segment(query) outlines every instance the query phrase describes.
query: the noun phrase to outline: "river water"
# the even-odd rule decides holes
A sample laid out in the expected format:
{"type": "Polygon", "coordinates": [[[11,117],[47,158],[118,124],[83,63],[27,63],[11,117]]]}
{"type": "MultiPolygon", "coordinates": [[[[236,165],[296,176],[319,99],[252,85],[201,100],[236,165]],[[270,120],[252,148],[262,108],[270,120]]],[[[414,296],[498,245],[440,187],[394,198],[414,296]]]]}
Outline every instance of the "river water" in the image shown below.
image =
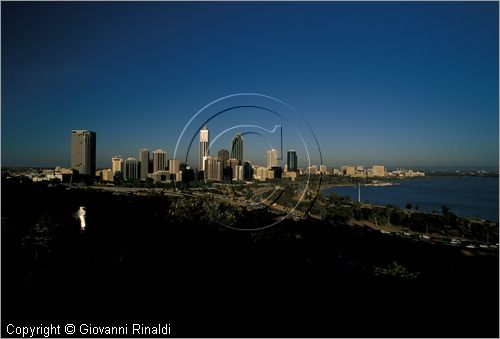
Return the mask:
{"type": "MultiPolygon", "coordinates": [[[[430,212],[434,210],[440,212],[443,205],[449,207],[451,212],[464,217],[477,217],[495,221],[499,221],[499,177],[448,177],[443,178],[400,180],[397,185],[389,186],[361,186],[361,201],[376,204],[397,206],[403,208],[409,203],[423,211],[430,212]]],[[[342,186],[323,190],[326,197],[335,192],[341,196],[349,196],[357,202],[358,196],[358,188],[351,186],[342,186]]]]}

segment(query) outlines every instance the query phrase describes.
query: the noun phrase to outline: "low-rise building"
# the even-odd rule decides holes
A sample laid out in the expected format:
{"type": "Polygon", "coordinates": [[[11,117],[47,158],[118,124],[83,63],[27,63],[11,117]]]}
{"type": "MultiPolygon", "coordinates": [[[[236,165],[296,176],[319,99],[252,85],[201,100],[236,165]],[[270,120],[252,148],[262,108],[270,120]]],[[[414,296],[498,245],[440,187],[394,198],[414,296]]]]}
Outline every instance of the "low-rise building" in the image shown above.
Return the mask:
{"type": "Polygon", "coordinates": [[[114,179],[114,174],[112,169],[103,169],[101,170],[97,170],[95,173],[95,175],[104,181],[113,181],[114,179]]]}
{"type": "Polygon", "coordinates": [[[375,177],[384,177],[385,175],[385,170],[384,166],[380,165],[373,165],[372,168],[372,175],[375,177]]]}
{"type": "Polygon", "coordinates": [[[353,166],[341,166],[341,169],[342,175],[347,176],[351,176],[355,174],[355,167],[353,166]]]}

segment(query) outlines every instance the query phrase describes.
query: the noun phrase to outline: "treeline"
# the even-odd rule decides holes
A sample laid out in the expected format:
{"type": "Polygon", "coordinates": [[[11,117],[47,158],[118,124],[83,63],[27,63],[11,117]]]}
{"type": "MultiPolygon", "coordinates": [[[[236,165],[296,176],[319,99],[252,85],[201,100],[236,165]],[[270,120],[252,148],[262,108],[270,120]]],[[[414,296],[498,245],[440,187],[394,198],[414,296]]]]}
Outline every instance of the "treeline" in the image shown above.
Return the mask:
{"type": "MultiPolygon", "coordinates": [[[[68,323],[80,319],[97,324],[113,320],[143,322],[151,321],[172,322],[177,337],[342,336],[464,336],[498,337],[498,256],[464,256],[458,248],[435,246],[336,224],[315,219],[286,220],[274,226],[260,231],[236,231],[223,225],[254,228],[277,218],[271,213],[253,213],[209,195],[186,197],[116,195],[111,192],[51,186],[45,183],[2,181],[2,320],[14,323],[47,321],[68,323]],[[423,310],[430,321],[437,319],[432,327],[408,327],[408,319],[420,319],[423,310]],[[86,206],[86,229],[82,231],[75,213],[82,206],[86,206]],[[443,293],[461,298],[435,298],[430,304],[429,293],[443,293]],[[363,326],[351,326],[354,313],[363,326]],[[382,325],[390,314],[391,327],[382,325]],[[395,313],[381,312],[382,305],[395,313]],[[449,323],[460,323],[461,327],[449,327],[449,323]]],[[[329,211],[354,210],[347,198],[332,199],[323,197],[314,205],[329,211]]],[[[383,223],[384,217],[381,213],[376,222],[383,223]]],[[[290,198],[293,194],[284,192],[283,197],[290,198]]],[[[394,215],[388,218],[394,224],[394,215]]]]}
{"type": "Polygon", "coordinates": [[[325,220],[340,223],[346,223],[352,220],[364,220],[369,221],[377,225],[389,226],[393,225],[408,229],[415,232],[426,233],[435,233],[453,237],[461,237],[482,242],[489,240],[498,239],[498,223],[478,221],[471,220],[466,218],[460,217],[451,212],[447,206],[442,206],[441,213],[428,213],[405,209],[390,205],[384,207],[380,206],[364,205],[358,202],[353,202],[349,196],[340,196],[334,192],[328,198],[324,197],[320,199],[321,203],[312,210],[319,215],[325,220]]]}

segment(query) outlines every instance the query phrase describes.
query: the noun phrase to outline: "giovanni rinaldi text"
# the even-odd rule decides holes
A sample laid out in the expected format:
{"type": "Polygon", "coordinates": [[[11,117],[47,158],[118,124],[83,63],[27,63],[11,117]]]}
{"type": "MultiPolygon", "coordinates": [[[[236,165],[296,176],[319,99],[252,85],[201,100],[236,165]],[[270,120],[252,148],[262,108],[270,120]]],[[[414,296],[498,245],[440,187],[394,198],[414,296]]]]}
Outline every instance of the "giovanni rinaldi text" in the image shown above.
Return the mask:
{"type": "Polygon", "coordinates": [[[83,324],[45,325],[41,324],[36,326],[19,326],[11,323],[6,326],[6,331],[9,336],[13,336],[25,338],[45,337],[46,338],[55,336],[88,335],[96,336],[119,335],[125,336],[129,335],[152,336],[165,336],[171,334],[171,325],[166,323],[150,324],[146,325],[142,323],[125,324],[120,326],[106,326],[82,323],[83,324]]]}

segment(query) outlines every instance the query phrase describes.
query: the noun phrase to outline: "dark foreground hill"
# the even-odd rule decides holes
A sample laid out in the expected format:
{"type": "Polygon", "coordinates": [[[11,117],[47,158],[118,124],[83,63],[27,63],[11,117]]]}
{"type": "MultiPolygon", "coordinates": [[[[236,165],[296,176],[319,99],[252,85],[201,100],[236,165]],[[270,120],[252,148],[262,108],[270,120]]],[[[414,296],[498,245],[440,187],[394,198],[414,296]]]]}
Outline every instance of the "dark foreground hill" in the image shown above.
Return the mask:
{"type": "Polygon", "coordinates": [[[184,204],[184,209],[173,212],[176,201],[165,197],[142,197],[38,185],[2,182],[2,334],[7,323],[83,322],[101,326],[134,322],[171,324],[173,336],[288,337],[499,337],[498,253],[484,253],[392,237],[369,230],[325,223],[316,220],[286,221],[264,231],[248,232],[230,230],[205,217],[199,205],[184,204]],[[83,233],[74,214],[80,206],[87,206],[87,227],[83,233]]]}

